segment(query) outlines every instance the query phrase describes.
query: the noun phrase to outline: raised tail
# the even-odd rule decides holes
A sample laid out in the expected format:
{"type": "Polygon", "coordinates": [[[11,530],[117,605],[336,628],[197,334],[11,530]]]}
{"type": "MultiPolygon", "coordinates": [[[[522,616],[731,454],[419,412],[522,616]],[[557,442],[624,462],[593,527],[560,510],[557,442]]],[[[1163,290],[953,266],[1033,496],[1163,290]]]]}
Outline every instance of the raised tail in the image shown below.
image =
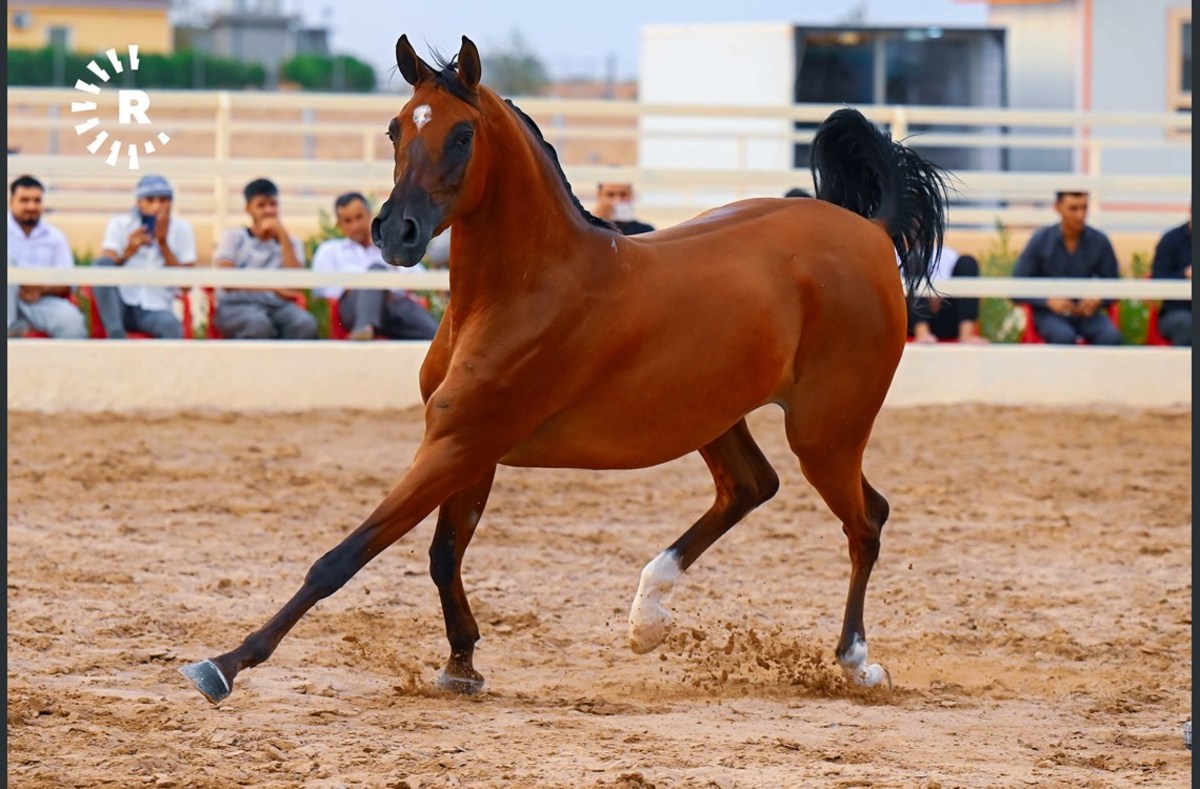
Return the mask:
{"type": "Polygon", "coordinates": [[[931,283],[932,265],[940,254],[944,236],[947,196],[946,179],[939,168],[876,127],[857,110],[844,108],[833,112],[818,128],[812,145],[811,166],[817,197],[881,223],[893,241],[901,261],[901,271],[910,299],[931,283]]]}

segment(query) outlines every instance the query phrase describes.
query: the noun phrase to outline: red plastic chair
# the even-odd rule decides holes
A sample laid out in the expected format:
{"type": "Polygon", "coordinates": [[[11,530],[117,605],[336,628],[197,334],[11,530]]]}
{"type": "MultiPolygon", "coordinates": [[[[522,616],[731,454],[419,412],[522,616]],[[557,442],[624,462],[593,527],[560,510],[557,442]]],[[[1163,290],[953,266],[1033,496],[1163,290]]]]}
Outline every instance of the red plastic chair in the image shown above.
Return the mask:
{"type": "MultiPolygon", "coordinates": [[[[80,286],[80,294],[88,299],[91,328],[90,334],[93,339],[107,339],[107,333],[100,316],[94,292],[91,286],[80,286]]],[[[193,339],[190,293],[185,289],[178,298],[182,301],[183,311],[182,323],[184,328],[183,339],[193,339]]],[[[153,335],[143,332],[127,331],[127,339],[154,339],[153,335]]]]}
{"type": "Polygon", "coordinates": [[[1160,307],[1151,305],[1148,312],[1146,346],[1170,346],[1170,342],[1161,336],[1158,327],[1158,323],[1160,307]]]}
{"type": "MultiPolygon", "coordinates": [[[[340,316],[339,299],[329,298],[325,298],[329,305],[330,325],[330,339],[339,340],[345,340],[349,338],[350,331],[341,323],[340,316]]],[[[381,333],[377,333],[374,337],[375,340],[386,341],[391,339],[381,333]]],[[[419,303],[424,301],[424,305],[428,308],[428,299],[419,300],[419,303]]]]}
{"type": "Polygon", "coordinates": [[[1033,309],[1031,305],[1022,303],[1017,305],[1024,313],[1025,322],[1021,338],[1021,344],[1045,344],[1045,340],[1040,335],[1036,329],[1033,318],[1033,309]]]}
{"type": "MultiPolygon", "coordinates": [[[[217,308],[215,294],[215,288],[209,287],[201,288],[206,295],[207,305],[207,313],[206,338],[211,339],[224,339],[223,335],[219,332],[215,325],[215,313],[217,308]]],[[[302,293],[291,300],[303,309],[307,309],[307,299],[302,293]]]]}
{"type": "MultiPolygon", "coordinates": [[[[1027,344],[1045,344],[1046,342],[1037,331],[1033,319],[1033,307],[1025,302],[1017,305],[1025,313],[1025,324],[1020,343],[1027,344]]],[[[1119,329],[1119,311],[1118,302],[1114,302],[1108,309],[1110,319],[1119,329]]],[[[1082,338],[1078,338],[1075,344],[1089,344],[1082,338]]]]}
{"type": "Polygon", "coordinates": [[[340,320],[339,305],[339,299],[326,297],[329,309],[330,325],[330,339],[337,340],[344,340],[348,338],[349,333],[343,326],[340,320]]]}
{"type": "MultiPolygon", "coordinates": [[[[21,338],[26,339],[47,339],[51,337],[46,333],[36,329],[31,329],[21,338]]],[[[68,297],[68,300],[78,308],[78,300],[76,295],[73,291],[68,297]]]]}

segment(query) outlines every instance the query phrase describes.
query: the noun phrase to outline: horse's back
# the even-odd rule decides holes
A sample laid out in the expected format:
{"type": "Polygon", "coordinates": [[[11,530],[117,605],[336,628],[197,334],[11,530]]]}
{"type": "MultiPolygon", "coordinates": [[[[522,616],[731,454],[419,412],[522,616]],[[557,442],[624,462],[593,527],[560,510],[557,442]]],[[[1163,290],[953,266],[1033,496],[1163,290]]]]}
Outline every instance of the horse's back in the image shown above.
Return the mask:
{"type": "MultiPolygon", "coordinates": [[[[808,332],[825,333],[840,324],[856,323],[859,330],[895,335],[898,319],[903,318],[903,291],[891,240],[881,225],[826,201],[798,198],[757,198],[734,202],[711,210],[670,228],[622,240],[652,273],[653,293],[670,293],[688,289],[689,282],[698,282],[702,288],[719,288],[715,298],[739,297],[745,308],[774,313],[794,313],[808,332]]],[[[692,302],[707,301],[693,291],[692,302]]]]}

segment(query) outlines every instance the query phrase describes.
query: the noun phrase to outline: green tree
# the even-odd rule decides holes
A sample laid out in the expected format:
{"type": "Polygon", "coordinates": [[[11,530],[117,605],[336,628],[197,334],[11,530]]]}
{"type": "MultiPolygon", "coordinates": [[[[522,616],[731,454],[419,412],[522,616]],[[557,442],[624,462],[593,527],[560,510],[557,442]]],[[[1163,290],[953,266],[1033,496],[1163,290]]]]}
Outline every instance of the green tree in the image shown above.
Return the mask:
{"type": "Polygon", "coordinates": [[[496,48],[482,58],[483,80],[486,84],[501,95],[516,96],[533,96],[541,93],[549,81],[548,73],[542,61],[530,49],[519,31],[513,31],[509,44],[505,47],[496,48]]]}

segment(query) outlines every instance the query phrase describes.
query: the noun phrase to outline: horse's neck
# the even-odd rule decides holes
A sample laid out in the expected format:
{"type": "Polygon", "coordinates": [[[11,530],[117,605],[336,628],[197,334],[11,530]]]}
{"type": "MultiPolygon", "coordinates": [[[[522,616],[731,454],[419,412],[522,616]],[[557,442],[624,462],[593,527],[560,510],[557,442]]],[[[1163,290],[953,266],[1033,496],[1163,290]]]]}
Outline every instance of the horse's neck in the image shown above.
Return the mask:
{"type": "Polygon", "coordinates": [[[537,287],[540,276],[547,268],[564,265],[591,228],[576,208],[559,173],[533,132],[496,97],[494,112],[503,112],[495,127],[490,171],[486,174],[485,193],[477,206],[454,225],[451,240],[451,289],[455,296],[456,311],[467,309],[478,298],[491,302],[517,290],[537,287]]]}

